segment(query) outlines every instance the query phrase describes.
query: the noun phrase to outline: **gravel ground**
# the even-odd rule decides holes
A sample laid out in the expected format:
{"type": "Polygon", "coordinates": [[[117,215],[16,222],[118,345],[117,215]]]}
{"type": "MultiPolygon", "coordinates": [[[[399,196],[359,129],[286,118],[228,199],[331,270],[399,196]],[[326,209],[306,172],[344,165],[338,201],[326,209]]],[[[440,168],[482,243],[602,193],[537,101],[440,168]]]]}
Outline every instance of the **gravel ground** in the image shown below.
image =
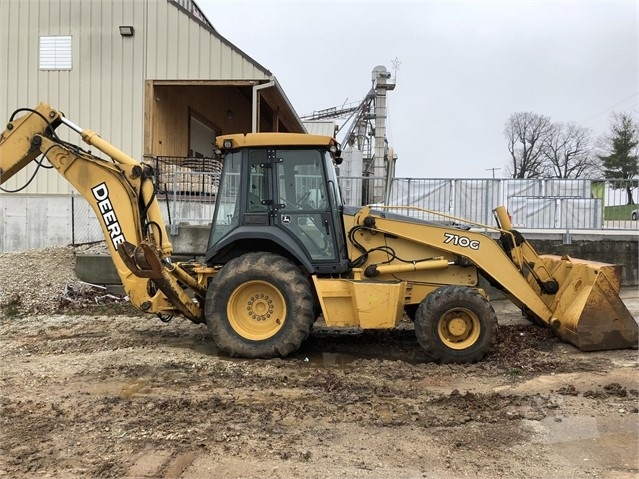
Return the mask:
{"type": "Polygon", "coordinates": [[[51,313],[56,309],[59,297],[63,294],[68,284],[77,280],[74,272],[75,262],[75,248],[70,247],[53,247],[21,252],[0,253],[0,279],[2,286],[2,295],[0,295],[0,306],[5,307],[11,306],[22,313],[51,313]]]}
{"type": "Polygon", "coordinates": [[[106,304],[124,301],[121,297],[107,294],[102,287],[85,283],[79,280],[75,273],[75,255],[79,253],[106,254],[107,250],[104,242],[76,247],[68,246],[51,247],[18,252],[0,253],[0,309],[13,315],[38,314],[54,313],[63,310],[83,308],[98,304],[106,304]]]}

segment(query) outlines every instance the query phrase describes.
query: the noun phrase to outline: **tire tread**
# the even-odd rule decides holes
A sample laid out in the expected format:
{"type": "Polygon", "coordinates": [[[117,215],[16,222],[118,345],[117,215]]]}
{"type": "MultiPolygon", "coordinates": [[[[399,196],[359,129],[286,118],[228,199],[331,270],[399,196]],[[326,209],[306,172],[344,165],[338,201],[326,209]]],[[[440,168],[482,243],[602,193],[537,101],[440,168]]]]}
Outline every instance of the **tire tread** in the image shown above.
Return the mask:
{"type": "Polygon", "coordinates": [[[434,361],[441,363],[473,363],[481,360],[496,342],[498,325],[496,316],[493,308],[489,301],[475,289],[463,286],[443,286],[428,295],[422,302],[416,311],[415,328],[417,339],[420,344],[434,361]],[[448,347],[441,341],[437,332],[437,324],[442,314],[456,305],[461,305],[473,311],[478,317],[482,331],[476,343],[464,350],[455,350],[448,347]]]}
{"type": "Polygon", "coordinates": [[[208,289],[205,307],[205,316],[209,331],[218,349],[233,357],[262,358],[284,357],[299,349],[303,340],[307,338],[315,318],[313,312],[313,298],[310,283],[297,266],[284,257],[269,252],[252,252],[230,260],[213,279],[208,289]],[[287,303],[287,315],[284,325],[273,337],[259,341],[251,341],[243,338],[234,331],[228,321],[226,310],[230,293],[241,284],[252,279],[259,279],[282,285],[280,289],[287,303]]]}

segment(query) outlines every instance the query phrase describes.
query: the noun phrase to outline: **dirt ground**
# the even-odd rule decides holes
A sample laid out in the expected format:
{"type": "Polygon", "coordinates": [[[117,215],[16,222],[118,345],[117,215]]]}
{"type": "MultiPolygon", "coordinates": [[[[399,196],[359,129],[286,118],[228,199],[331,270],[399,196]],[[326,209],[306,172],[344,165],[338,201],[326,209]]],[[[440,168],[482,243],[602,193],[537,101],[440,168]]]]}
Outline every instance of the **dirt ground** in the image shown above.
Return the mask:
{"type": "MultiPolygon", "coordinates": [[[[500,322],[499,343],[485,360],[475,365],[439,365],[426,362],[407,320],[398,330],[384,332],[330,331],[318,324],[297,355],[281,360],[237,360],[219,356],[205,328],[177,318],[167,325],[153,318],[131,314],[119,304],[119,315],[105,315],[106,306],[62,314],[6,315],[0,319],[0,477],[15,478],[51,477],[194,478],[484,478],[636,478],[639,474],[639,380],[637,350],[583,353],[554,339],[549,331],[527,323],[508,301],[494,303],[500,322]]],[[[623,290],[624,300],[635,317],[639,316],[639,291],[623,290]]]]}

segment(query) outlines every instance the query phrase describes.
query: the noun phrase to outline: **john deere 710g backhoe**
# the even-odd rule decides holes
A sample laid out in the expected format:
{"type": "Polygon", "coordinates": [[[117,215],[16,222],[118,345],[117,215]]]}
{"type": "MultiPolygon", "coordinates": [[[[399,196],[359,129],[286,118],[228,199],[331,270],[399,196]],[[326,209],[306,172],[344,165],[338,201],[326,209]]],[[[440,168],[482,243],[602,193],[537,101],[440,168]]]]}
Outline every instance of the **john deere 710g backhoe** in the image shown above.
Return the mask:
{"type": "Polygon", "coordinates": [[[218,348],[233,356],[260,358],[285,356],[297,350],[321,312],[329,327],[394,328],[406,312],[413,318],[418,341],[435,361],[470,363],[481,359],[496,341],[497,318],[485,292],[477,286],[480,274],[501,291],[532,321],[550,327],[562,339],[585,351],[637,347],[637,323],[619,298],[620,266],[537,254],[520,233],[514,230],[504,207],[495,208],[498,227],[458,228],[450,221],[431,223],[397,214],[393,207],[349,207],[342,204],[334,164],[339,158],[339,145],[331,137],[280,133],[239,134],[217,137],[215,145],[223,167],[208,246],[202,245],[203,262],[171,262],[172,251],[156,196],[152,169],[119,151],[92,131],[80,129],[47,104],[41,104],[34,110],[22,109],[14,113],[0,139],[0,185],[29,163],[47,161],[88,200],[99,219],[111,254],[129,300],[140,310],[163,317],[181,315],[196,323],[206,323],[218,348]],[[111,158],[105,161],[57,137],[56,128],[63,123],[79,133],[85,142],[111,158]],[[495,231],[496,240],[480,231],[495,231]]]}

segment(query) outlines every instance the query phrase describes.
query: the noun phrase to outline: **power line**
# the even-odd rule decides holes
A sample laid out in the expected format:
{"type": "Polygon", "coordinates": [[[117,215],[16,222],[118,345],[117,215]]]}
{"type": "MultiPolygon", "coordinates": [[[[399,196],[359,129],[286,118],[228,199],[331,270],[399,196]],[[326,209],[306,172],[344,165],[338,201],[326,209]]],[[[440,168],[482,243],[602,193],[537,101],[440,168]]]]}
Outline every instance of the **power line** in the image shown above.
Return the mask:
{"type": "Polygon", "coordinates": [[[591,116],[580,122],[583,123],[587,123],[592,120],[604,114],[609,112],[615,108],[615,107],[628,101],[639,95],[639,92],[636,92],[631,95],[621,100],[591,116]]]}

